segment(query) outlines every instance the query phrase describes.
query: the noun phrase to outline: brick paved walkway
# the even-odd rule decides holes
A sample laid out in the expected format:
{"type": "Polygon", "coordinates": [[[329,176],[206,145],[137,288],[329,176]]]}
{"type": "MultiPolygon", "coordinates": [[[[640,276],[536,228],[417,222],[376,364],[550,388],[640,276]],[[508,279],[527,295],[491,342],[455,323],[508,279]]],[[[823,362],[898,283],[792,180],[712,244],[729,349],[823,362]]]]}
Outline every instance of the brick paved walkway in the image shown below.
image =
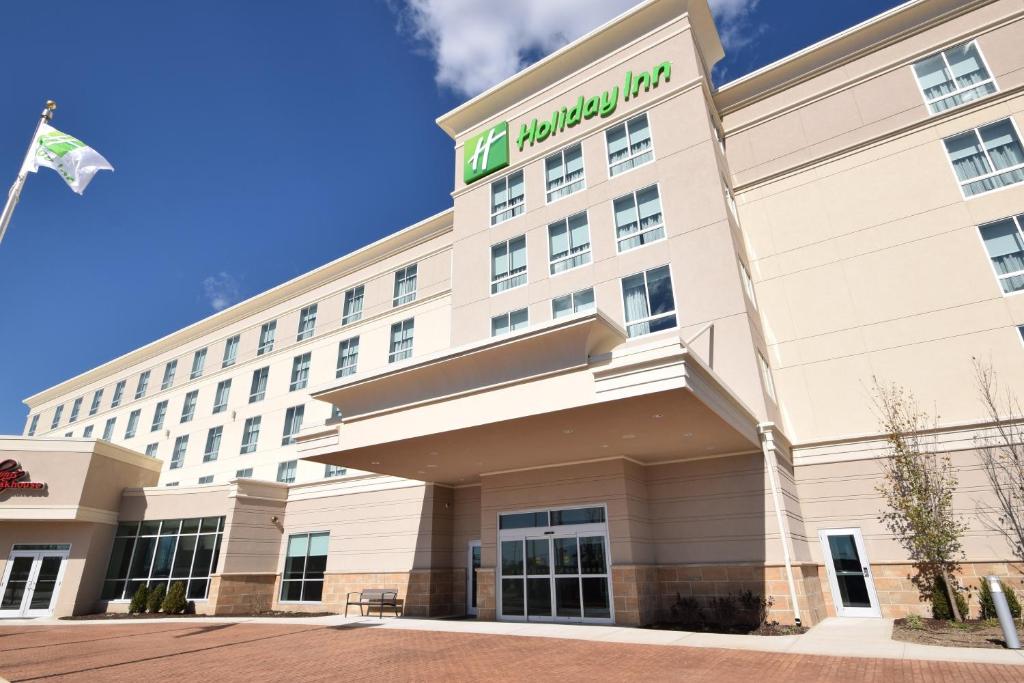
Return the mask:
{"type": "Polygon", "coordinates": [[[698,648],[635,645],[541,638],[380,629],[369,626],[322,626],[220,623],[197,624],[161,624],[31,627],[0,627],[0,675],[13,681],[100,681],[205,680],[219,683],[294,680],[324,681],[345,680],[439,681],[470,680],[506,681],[547,680],[625,681],[643,679],[645,683],[674,680],[724,682],[754,679],[757,683],[829,681],[884,681],[888,683],[938,681],[1024,681],[1024,668],[960,663],[826,657],[698,648]]]}

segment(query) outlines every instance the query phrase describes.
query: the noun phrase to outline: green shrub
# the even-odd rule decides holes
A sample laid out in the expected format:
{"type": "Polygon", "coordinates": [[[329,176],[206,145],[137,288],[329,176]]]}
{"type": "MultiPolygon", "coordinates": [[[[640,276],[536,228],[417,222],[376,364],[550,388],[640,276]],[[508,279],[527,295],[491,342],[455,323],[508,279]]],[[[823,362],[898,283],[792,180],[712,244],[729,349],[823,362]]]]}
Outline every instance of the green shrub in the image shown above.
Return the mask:
{"type": "Polygon", "coordinates": [[[149,595],[149,591],[146,585],[140,585],[133,596],[129,606],[129,614],[136,614],[145,612],[149,595]]]}
{"type": "Polygon", "coordinates": [[[166,594],[166,589],[164,584],[159,584],[151,590],[150,589],[147,605],[148,612],[153,613],[159,612],[166,594]]]}
{"type": "Polygon", "coordinates": [[[677,592],[676,602],[672,605],[670,609],[673,621],[688,627],[693,627],[702,625],[703,621],[703,616],[698,601],[692,597],[683,597],[677,592]]]}
{"type": "MultiPolygon", "coordinates": [[[[944,580],[940,577],[936,577],[931,593],[932,614],[934,619],[947,620],[952,620],[954,616],[949,603],[948,596],[944,580]]],[[[959,591],[954,591],[956,603],[962,618],[967,619],[969,615],[968,603],[966,597],[959,591]]]]}
{"type": "Polygon", "coordinates": [[[904,620],[904,627],[915,630],[920,630],[924,628],[924,623],[921,617],[915,614],[910,614],[904,620]]]}
{"type": "MultiPolygon", "coordinates": [[[[997,617],[993,598],[987,581],[983,578],[980,582],[979,600],[982,619],[992,619],[997,617]]],[[[1000,580],[1011,614],[1015,618],[1020,618],[1021,614],[1021,607],[1016,594],[1013,588],[1000,580]]]]}
{"type": "Polygon", "coordinates": [[[170,587],[162,603],[162,611],[167,614],[178,614],[184,612],[187,605],[185,593],[185,584],[181,582],[174,582],[170,587]]]}

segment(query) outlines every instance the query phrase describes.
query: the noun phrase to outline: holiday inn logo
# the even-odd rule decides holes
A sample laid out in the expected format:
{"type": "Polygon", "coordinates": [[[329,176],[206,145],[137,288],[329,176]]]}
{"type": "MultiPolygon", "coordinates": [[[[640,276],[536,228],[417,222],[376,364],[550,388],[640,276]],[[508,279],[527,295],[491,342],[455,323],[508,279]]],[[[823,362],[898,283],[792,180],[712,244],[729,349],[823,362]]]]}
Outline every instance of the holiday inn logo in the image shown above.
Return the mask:
{"type": "Polygon", "coordinates": [[[478,134],[466,141],[464,148],[464,182],[468,184],[507,166],[509,162],[509,145],[508,122],[501,122],[495,126],[478,134]]]}

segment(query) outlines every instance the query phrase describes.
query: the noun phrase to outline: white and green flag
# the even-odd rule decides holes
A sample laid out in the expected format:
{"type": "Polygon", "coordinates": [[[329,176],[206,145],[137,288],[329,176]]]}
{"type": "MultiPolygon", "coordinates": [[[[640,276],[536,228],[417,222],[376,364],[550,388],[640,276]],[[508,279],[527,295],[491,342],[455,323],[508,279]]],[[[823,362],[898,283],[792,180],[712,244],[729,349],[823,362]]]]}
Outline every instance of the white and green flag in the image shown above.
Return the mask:
{"type": "Polygon", "coordinates": [[[42,122],[32,147],[26,157],[21,173],[36,172],[40,166],[56,170],[75,193],[82,194],[98,170],[115,170],[101,154],[81,141],[42,122]]]}

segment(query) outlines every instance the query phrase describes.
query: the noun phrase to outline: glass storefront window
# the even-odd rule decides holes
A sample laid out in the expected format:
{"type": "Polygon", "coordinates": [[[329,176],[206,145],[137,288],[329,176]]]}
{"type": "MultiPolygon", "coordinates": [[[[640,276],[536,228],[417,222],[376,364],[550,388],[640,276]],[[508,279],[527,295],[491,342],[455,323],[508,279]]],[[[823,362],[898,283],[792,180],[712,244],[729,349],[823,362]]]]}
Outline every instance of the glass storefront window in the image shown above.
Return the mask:
{"type": "Polygon", "coordinates": [[[329,532],[292,534],[288,540],[285,562],[282,578],[280,599],[284,602],[321,602],[327,558],[329,532]]]}

